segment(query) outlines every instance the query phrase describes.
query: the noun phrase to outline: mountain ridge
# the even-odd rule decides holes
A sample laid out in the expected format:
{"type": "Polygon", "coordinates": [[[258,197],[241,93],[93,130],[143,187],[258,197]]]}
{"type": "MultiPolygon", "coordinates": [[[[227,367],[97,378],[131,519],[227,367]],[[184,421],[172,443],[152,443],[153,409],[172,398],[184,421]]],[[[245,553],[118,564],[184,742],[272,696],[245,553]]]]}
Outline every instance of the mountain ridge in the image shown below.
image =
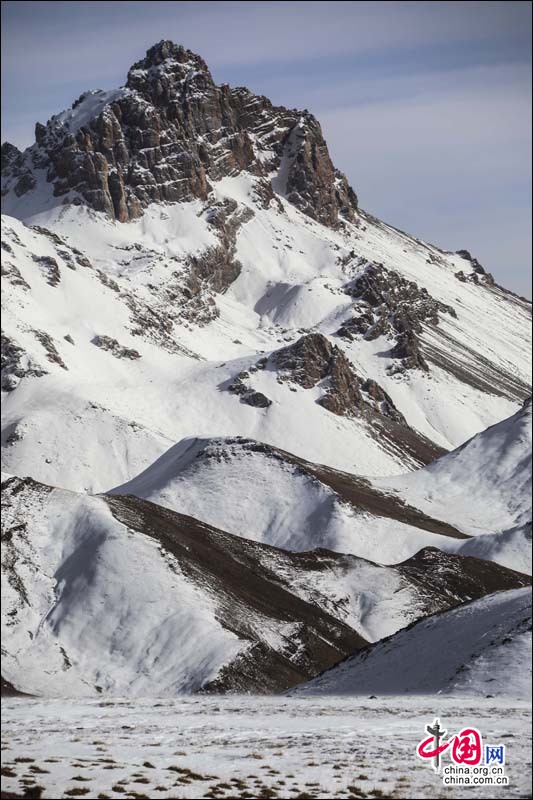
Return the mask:
{"type": "Polygon", "coordinates": [[[463,599],[504,588],[529,585],[530,577],[478,559],[444,554],[431,547],[395,567],[386,567],[351,556],[322,550],[292,553],[235,536],[133,496],[89,497],[14,477],[2,483],[3,510],[2,517],[4,678],[20,690],[43,695],[120,693],[152,695],[197,691],[278,691],[305,680],[368,642],[434,611],[458,605],[463,599]],[[86,638],[93,643],[88,652],[86,638]]]}
{"type": "Polygon", "coordinates": [[[520,411],[422,468],[397,477],[382,479],[367,479],[304,460],[281,449],[248,439],[186,439],[173,447],[139,476],[109,493],[131,493],[174,510],[185,510],[217,527],[228,527],[236,534],[296,551],[322,546],[389,564],[413,556],[420,547],[434,545],[446,552],[477,555],[526,573],[531,571],[531,461],[532,439],[531,400],[520,411]]]}
{"type": "Polygon", "coordinates": [[[301,696],[320,694],[397,694],[444,695],[502,697],[521,700],[531,696],[531,589],[525,588],[500,592],[466,602],[458,607],[415,622],[405,628],[341,662],[317,677],[291,691],[290,695],[301,696]]]}

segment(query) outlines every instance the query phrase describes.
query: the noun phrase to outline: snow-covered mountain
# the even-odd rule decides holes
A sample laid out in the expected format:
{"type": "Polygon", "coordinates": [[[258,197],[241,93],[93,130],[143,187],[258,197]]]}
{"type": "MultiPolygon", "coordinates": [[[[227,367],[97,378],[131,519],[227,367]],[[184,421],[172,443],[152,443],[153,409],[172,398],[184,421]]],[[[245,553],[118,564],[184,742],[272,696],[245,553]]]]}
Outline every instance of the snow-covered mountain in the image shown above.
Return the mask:
{"type": "Polygon", "coordinates": [[[524,700],[531,696],[531,589],[526,588],[497,593],[418,622],[337,665],[330,670],[294,690],[295,694],[401,694],[405,693],[504,696],[524,700]]]}
{"type": "Polygon", "coordinates": [[[355,631],[314,604],[299,599],[276,578],[276,553],[271,555],[272,569],[262,569],[260,547],[243,543],[192,520],[137,501],[124,503],[59,490],[31,481],[12,478],[3,486],[3,662],[3,676],[19,690],[46,695],[121,694],[156,695],[195,691],[201,688],[277,689],[314,675],[320,663],[332,663],[365,642],[355,631]]]}
{"type": "Polygon", "coordinates": [[[181,510],[204,521],[247,538],[298,552],[322,547],[390,564],[408,558],[425,546],[454,547],[469,538],[458,529],[405,504],[399,496],[378,490],[367,480],[298,458],[289,453],[255,441],[238,439],[189,439],[177,444],[135,479],[112,490],[112,494],[133,494],[174,510],[181,510]]]}
{"type": "Polygon", "coordinates": [[[481,433],[461,447],[420,470],[399,477],[372,481],[302,460],[286,452],[261,443],[243,439],[187,439],[177,444],[137,477],[111,492],[136,495],[245,537],[294,551],[305,551],[319,546],[389,564],[411,557],[422,547],[435,546],[444,551],[480,556],[525,573],[531,573],[531,471],[532,439],[531,400],[518,413],[481,433]]]}
{"type": "Polygon", "coordinates": [[[389,634],[423,616],[495,590],[527,585],[527,577],[479,559],[448,556],[435,549],[421,552],[417,557],[392,568],[324,550],[295,554],[239,538],[134,497],[91,497],[12,477],[3,484],[2,533],[3,677],[18,690],[45,695],[122,694],[153,695],[203,690],[280,690],[306,679],[368,643],[389,634]]]}
{"type": "Polygon", "coordinates": [[[427,514],[446,521],[475,538],[461,544],[458,552],[495,560],[510,567],[531,573],[531,530],[532,516],[531,501],[532,479],[532,404],[529,398],[520,410],[510,417],[480,433],[453,452],[438,459],[423,469],[409,475],[375,482],[374,487],[397,493],[408,504],[412,504],[427,514]]]}
{"type": "Polygon", "coordinates": [[[529,397],[521,409],[513,415],[478,434],[454,451],[438,459],[415,474],[375,482],[375,484],[398,491],[402,497],[430,514],[456,522],[465,532],[476,534],[484,533],[488,530],[498,532],[531,522],[532,442],[532,401],[529,397]]]}
{"type": "Polygon", "coordinates": [[[23,153],[7,142],[2,147],[2,465],[13,478],[8,485],[7,627],[11,668],[5,679],[27,691],[168,692],[209,687],[282,688],[310,677],[352,651],[430,613],[508,586],[499,565],[528,572],[531,536],[526,459],[531,447],[530,414],[520,408],[531,390],[531,303],[498,285],[468,251],[446,252],[385,224],[360,208],[358,198],[331,159],[318,122],[309,112],[277,107],[246,89],[215,85],[203,59],[182,47],[163,40],[130,68],[124,88],[84,93],[69,109],[36,126],[36,142],[23,153]],[[430,575],[443,600],[406,569],[411,560],[430,575]],[[481,562],[464,554],[488,560],[477,589],[463,576],[481,562]],[[229,571],[212,583],[211,547],[229,571]],[[238,590],[229,577],[236,570],[250,577],[238,590]],[[174,543],[166,552],[155,518],[174,543]]]}
{"type": "Polygon", "coordinates": [[[310,115],[273,108],[265,98],[214,85],[201,58],[163,41],[130,71],[125,90],[83,96],[70,110],[37,127],[37,143],[22,154],[3,146],[3,208],[13,217],[4,219],[4,351],[3,360],[5,469],[76,490],[104,491],[135,476],[173,443],[189,436],[246,436],[277,446],[310,460],[360,474],[389,475],[413,469],[515,411],[529,391],[529,303],[498,287],[469,253],[446,253],[392,228],[360,210],[343,177],[333,169],[318,123],[310,115]]]}

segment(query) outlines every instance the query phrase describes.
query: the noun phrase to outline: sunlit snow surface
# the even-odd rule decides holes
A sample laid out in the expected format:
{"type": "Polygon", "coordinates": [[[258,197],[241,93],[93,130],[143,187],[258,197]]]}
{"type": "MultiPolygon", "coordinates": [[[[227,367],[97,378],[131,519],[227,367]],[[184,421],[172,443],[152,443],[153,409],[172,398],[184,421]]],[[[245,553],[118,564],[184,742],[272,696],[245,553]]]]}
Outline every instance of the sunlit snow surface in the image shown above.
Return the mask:
{"type": "Polygon", "coordinates": [[[468,265],[458,254],[441,252],[370,218],[362,217],[358,224],[335,232],[305,217],[282,198],[283,212],[261,208],[254,200],[254,177],[246,174],[217,182],[213,188],[215,201],[234,200],[255,215],[238,230],[236,252],[243,269],[224,295],[216,295],[219,316],[204,327],[175,319],[171,339],[184,350],[171,353],[144,336],[133,335],[127,296],[169,314],[164,290],[174,270],[185,268],[187,254],[197,254],[218,241],[200,201],[148,208],[141,219],[119,225],[81,206],[60,206],[37,213],[35,208],[7,209],[28,224],[48,227],[87,256],[94,268],[69,269],[49,238],[5,216],[6,239],[13,252],[12,261],[31,289],[14,284],[5,300],[3,329],[47,374],[37,380],[26,380],[5,399],[3,431],[8,438],[16,427],[20,436],[3,453],[6,471],[79,491],[104,491],[134,478],[174,444],[189,436],[218,437],[241,435],[279,446],[301,457],[360,475],[387,476],[404,473],[418,466],[404,454],[391,451],[357,419],[336,416],[317,404],[316,392],[278,382],[275,371],[259,370],[249,379],[252,390],[264,393],[273,403],[268,409],[251,408],[222,388],[240,372],[253,366],[260,356],[298,340],[304,331],[318,331],[340,346],[359,374],[378,381],[413,428],[447,450],[454,448],[474,434],[517,411],[518,404],[505,396],[483,392],[443,369],[440,355],[428,374],[415,370],[403,375],[391,374],[390,341],[384,337],[347,343],[334,335],[350,312],[350,299],[343,289],[359,267],[342,268],[343,258],[378,261],[428,290],[437,301],[454,306],[458,318],[443,313],[437,333],[426,326],[424,344],[479,374],[487,365],[529,383],[529,318],[526,310],[500,293],[457,280],[455,273],[468,265]],[[114,337],[123,346],[137,349],[141,357],[132,361],[117,358],[93,345],[94,335],[114,337]],[[52,287],[32,255],[55,257],[59,265],[61,281],[52,287]],[[49,334],[67,369],[51,364],[33,329],[49,334]],[[98,271],[113,279],[120,291],[103,284],[98,271]]]}
{"type": "Polygon", "coordinates": [[[370,516],[347,504],[337,492],[290,462],[290,457],[261,451],[251,443],[235,440],[190,438],[178,443],[139,476],[114,490],[117,494],[133,494],[182,513],[187,513],[215,526],[258,541],[296,551],[324,547],[338,552],[349,553],[385,564],[397,563],[413,555],[424,546],[436,546],[443,550],[491,560],[518,571],[531,574],[531,402],[520,411],[477,435],[464,445],[420,470],[396,477],[373,481],[374,487],[385,494],[392,493],[435,519],[447,521],[473,539],[457,539],[426,531],[383,516],[370,516]]]}
{"type": "Polygon", "coordinates": [[[1,779],[4,791],[20,792],[25,778],[45,788],[43,798],[66,796],[74,789],[87,789],[86,797],[120,796],[192,798],[217,797],[334,797],[373,796],[416,797],[524,797],[529,795],[531,775],[531,740],[530,711],[525,703],[509,707],[509,703],[491,699],[459,700],[435,697],[387,698],[280,698],[276,697],[195,697],[158,701],[49,701],[18,699],[3,703],[2,767],[15,775],[1,779]],[[480,729],[486,743],[506,743],[508,788],[443,788],[442,779],[415,755],[416,747],[436,715],[450,734],[473,725],[480,729]]]}
{"type": "Polygon", "coordinates": [[[522,589],[496,593],[422,620],[381,641],[371,649],[353,655],[310,681],[295,688],[295,694],[396,694],[404,693],[447,694],[527,699],[531,697],[531,589],[522,589]]]}

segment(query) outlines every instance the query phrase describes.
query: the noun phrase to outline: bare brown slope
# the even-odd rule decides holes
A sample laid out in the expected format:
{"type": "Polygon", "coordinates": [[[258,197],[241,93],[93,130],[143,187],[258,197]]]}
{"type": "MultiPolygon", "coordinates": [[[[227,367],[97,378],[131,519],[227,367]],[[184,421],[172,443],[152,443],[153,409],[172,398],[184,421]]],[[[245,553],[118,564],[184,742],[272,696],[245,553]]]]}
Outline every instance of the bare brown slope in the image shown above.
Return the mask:
{"type": "MultiPolygon", "coordinates": [[[[341,620],[341,609],[315,591],[312,602],[298,595],[292,585],[293,575],[307,577],[309,586],[313,586],[312,573],[330,571],[332,580],[339,574],[356,574],[356,568],[364,559],[320,549],[302,553],[293,553],[238,537],[136,497],[128,496],[105,497],[114,516],[129,528],[157,539],[163,548],[177,558],[181,569],[194,583],[208,588],[217,601],[219,622],[241,638],[248,639],[251,646],[232,663],[223,669],[217,679],[205,687],[204,691],[277,691],[297,683],[345,657],[349,653],[367,646],[365,639],[341,620]],[[293,649],[282,652],[273,649],[259,639],[250,621],[257,615],[298,626],[293,649]]],[[[420,618],[495,591],[530,585],[529,577],[492,563],[475,558],[445,554],[435,548],[426,548],[404,563],[388,568],[398,571],[406,584],[416,588],[416,616],[420,618]]]]}
{"type": "Polygon", "coordinates": [[[214,595],[218,608],[217,617],[220,623],[241,638],[250,640],[250,647],[225,669],[220,677],[204,689],[222,691],[276,691],[296,684],[323,669],[320,665],[331,665],[348,653],[366,646],[367,642],[351,628],[321,609],[295,595],[288,586],[283,586],[276,572],[269,567],[265,554],[278,561],[292,560],[294,555],[217,530],[194,519],[132,496],[105,497],[115,518],[132,529],[137,530],[158,540],[164,549],[176,557],[182,570],[193,582],[206,588],[214,595]],[[293,651],[280,652],[259,641],[253,629],[253,621],[260,617],[296,625],[293,651]]]}

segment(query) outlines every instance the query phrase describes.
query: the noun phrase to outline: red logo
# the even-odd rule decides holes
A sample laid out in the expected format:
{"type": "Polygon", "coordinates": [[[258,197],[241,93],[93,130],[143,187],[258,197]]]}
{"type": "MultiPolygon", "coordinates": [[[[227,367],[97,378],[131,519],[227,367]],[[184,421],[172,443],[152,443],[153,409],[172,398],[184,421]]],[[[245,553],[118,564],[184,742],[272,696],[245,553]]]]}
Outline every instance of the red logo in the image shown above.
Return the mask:
{"type": "Polygon", "coordinates": [[[447,732],[440,727],[439,719],[437,717],[431,725],[426,726],[426,731],[431,735],[426,739],[422,740],[417,747],[417,754],[421,759],[433,759],[433,768],[438,772],[440,768],[440,755],[451,747],[451,759],[456,764],[464,764],[474,766],[481,763],[483,751],[482,738],[478,730],[474,728],[466,728],[455,734],[446,741],[444,738],[447,732]]]}
{"type": "Polygon", "coordinates": [[[451,740],[453,744],[451,758],[457,764],[477,765],[481,763],[483,749],[481,736],[478,730],[474,728],[465,728],[451,740]]]}

